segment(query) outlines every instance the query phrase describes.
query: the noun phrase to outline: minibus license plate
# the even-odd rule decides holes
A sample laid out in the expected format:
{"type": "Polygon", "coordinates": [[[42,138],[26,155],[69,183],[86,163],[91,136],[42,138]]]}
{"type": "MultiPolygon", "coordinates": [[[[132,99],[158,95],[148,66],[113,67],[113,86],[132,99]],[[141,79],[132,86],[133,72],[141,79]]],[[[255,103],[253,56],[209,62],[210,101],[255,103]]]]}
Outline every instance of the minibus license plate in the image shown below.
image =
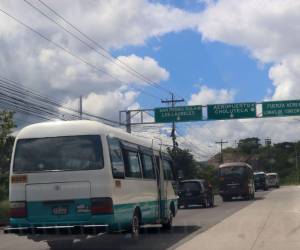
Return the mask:
{"type": "Polygon", "coordinates": [[[52,209],[52,213],[55,215],[66,215],[68,212],[68,208],[66,207],[55,207],[52,209]]]}

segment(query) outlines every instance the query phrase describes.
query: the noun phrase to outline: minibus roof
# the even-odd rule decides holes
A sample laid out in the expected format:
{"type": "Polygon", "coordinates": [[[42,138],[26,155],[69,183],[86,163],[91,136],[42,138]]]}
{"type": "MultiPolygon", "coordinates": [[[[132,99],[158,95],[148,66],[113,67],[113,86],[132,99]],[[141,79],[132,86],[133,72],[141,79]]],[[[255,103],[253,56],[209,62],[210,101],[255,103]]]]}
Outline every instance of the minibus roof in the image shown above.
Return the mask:
{"type": "Polygon", "coordinates": [[[278,175],[278,173],[265,173],[268,175],[278,175]]]}
{"type": "Polygon", "coordinates": [[[244,162],[232,162],[228,163],[225,163],[220,165],[219,168],[229,167],[236,166],[244,166],[249,168],[252,169],[252,167],[248,164],[244,162]]]}
{"type": "Polygon", "coordinates": [[[259,174],[266,174],[266,173],[262,171],[260,172],[254,172],[254,175],[259,174]]]}
{"type": "Polygon", "coordinates": [[[60,121],[46,122],[38,123],[27,126],[20,130],[18,134],[16,139],[44,138],[49,137],[69,136],[82,135],[103,135],[107,136],[116,137],[122,140],[126,141],[147,147],[152,148],[155,150],[160,151],[160,148],[157,142],[153,141],[153,146],[151,139],[147,140],[143,138],[127,133],[118,128],[113,127],[99,122],[86,120],[78,120],[76,121],[60,121]]]}

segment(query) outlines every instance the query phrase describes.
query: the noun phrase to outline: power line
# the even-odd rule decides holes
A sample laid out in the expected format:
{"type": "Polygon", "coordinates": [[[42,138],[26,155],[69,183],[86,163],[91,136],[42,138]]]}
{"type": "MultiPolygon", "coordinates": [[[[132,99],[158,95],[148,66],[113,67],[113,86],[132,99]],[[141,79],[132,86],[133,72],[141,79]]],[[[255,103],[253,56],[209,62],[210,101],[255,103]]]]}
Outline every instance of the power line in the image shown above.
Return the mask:
{"type": "MultiPolygon", "coordinates": [[[[61,102],[54,101],[37,93],[30,89],[20,86],[13,81],[3,80],[3,77],[0,81],[0,90],[2,90],[0,93],[0,100],[6,104],[6,105],[10,104],[13,108],[18,108],[18,111],[25,111],[34,113],[38,114],[44,118],[48,119],[49,117],[53,117],[59,119],[66,120],[68,116],[72,119],[79,119],[78,111],[70,108],[60,103],[61,102]],[[60,112],[63,110],[68,113],[63,114],[60,112]]],[[[120,124],[116,121],[84,112],[82,113],[88,117],[95,118],[113,124],[119,125],[120,124]]]]}
{"type": "Polygon", "coordinates": [[[223,163],[223,144],[227,144],[229,142],[227,141],[223,141],[222,139],[219,141],[215,142],[215,143],[220,145],[221,149],[220,147],[220,163],[223,163]]]}
{"type": "Polygon", "coordinates": [[[182,137],[177,138],[180,139],[180,138],[184,140],[184,142],[188,144],[191,148],[191,150],[195,148],[199,151],[203,153],[203,154],[194,151],[195,154],[198,154],[203,157],[210,157],[210,154],[202,149],[196,144],[189,139],[190,138],[183,136],[177,129],[177,133],[182,137]]]}
{"type": "MultiPolygon", "coordinates": [[[[6,11],[0,8],[0,11],[4,14],[23,26],[42,38],[65,52],[90,67],[94,70],[98,72],[99,71],[104,74],[110,77],[110,78],[119,82],[127,85],[127,83],[114,76],[103,69],[96,66],[76,54],[72,52],[68,49],[55,42],[38,31],[34,29],[17,18],[13,16],[6,11]]],[[[139,88],[131,86],[131,87],[136,89],[142,93],[154,98],[160,100],[160,98],[139,88]]]]}
{"type": "MultiPolygon", "coordinates": [[[[21,84],[11,80],[10,80],[0,75],[0,84],[2,81],[2,85],[5,84],[6,89],[13,91],[20,94],[23,95],[26,93],[37,100],[42,102],[56,107],[57,108],[62,109],[75,114],[72,114],[72,118],[77,119],[80,117],[77,113],[78,111],[65,105],[58,101],[49,98],[49,97],[41,95],[41,94],[27,87],[26,88],[19,85],[21,84]],[[1,80],[1,78],[3,79],[5,80],[1,80]]],[[[85,112],[82,112],[83,115],[90,117],[105,121],[110,123],[117,124],[119,122],[112,120],[85,112]]]]}
{"type": "Polygon", "coordinates": [[[167,92],[168,93],[172,93],[171,91],[161,86],[156,82],[150,80],[130,66],[122,61],[116,57],[111,56],[109,52],[101,45],[92,39],[67,20],[60,14],[48,5],[42,1],[38,1],[53,13],[78,32],[88,40],[94,44],[107,54],[107,55],[102,53],[88,43],[83,40],[78,36],[63,26],[55,20],[45,13],[39,8],[32,3],[26,0],[23,1],[26,3],[37,11],[42,15],[55,24],[60,28],[76,39],[89,48],[102,56],[112,62],[112,63],[125,70],[130,74],[139,79],[154,87],[158,88],[167,92]],[[116,63],[117,60],[120,63],[116,63]]]}
{"type": "MultiPolygon", "coordinates": [[[[43,1],[42,0],[38,0],[41,4],[53,13],[67,24],[70,26],[80,34],[86,39],[95,45],[100,49],[107,54],[107,55],[100,53],[102,56],[109,60],[123,69],[125,69],[128,73],[132,74],[136,77],[144,81],[148,84],[160,89],[170,94],[174,93],[174,92],[160,85],[159,83],[152,80],[147,77],[139,72],[129,65],[121,60],[119,58],[112,55],[110,53],[105,47],[98,42],[93,39],[73,24],[64,17],[53,8],[48,5],[43,1]],[[117,61],[118,63],[115,62],[117,61]]],[[[98,53],[100,52],[96,50],[98,53]]]]}

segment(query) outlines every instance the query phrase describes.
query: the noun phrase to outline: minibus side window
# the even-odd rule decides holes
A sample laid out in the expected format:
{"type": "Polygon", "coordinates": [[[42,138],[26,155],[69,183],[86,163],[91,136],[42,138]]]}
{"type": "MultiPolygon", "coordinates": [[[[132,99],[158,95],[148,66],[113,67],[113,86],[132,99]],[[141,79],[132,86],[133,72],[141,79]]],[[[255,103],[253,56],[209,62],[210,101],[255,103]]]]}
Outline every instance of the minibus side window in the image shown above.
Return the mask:
{"type": "Polygon", "coordinates": [[[142,162],[143,174],[143,178],[148,179],[155,179],[154,165],[153,158],[152,156],[143,153],[141,154],[142,162]]]}
{"type": "Polygon", "coordinates": [[[125,165],[125,176],[131,178],[142,178],[140,163],[139,157],[139,153],[134,151],[130,151],[126,149],[123,149],[123,153],[125,165]]]}
{"type": "Polygon", "coordinates": [[[108,137],[108,142],[110,151],[110,155],[112,170],[113,178],[122,179],[124,178],[124,164],[122,154],[122,149],[121,149],[119,140],[116,138],[114,138],[108,137]]]}

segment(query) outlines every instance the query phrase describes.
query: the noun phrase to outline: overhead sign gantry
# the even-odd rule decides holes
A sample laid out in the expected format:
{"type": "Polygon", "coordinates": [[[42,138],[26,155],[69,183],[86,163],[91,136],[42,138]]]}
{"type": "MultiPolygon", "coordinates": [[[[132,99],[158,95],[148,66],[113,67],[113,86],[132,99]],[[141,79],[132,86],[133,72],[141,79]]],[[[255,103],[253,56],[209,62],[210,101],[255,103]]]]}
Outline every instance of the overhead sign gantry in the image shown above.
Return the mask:
{"type": "Polygon", "coordinates": [[[120,111],[120,117],[119,115],[120,124],[128,126],[135,124],[147,124],[162,123],[187,122],[221,120],[237,119],[256,118],[282,117],[291,116],[300,116],[300,100],[286,100],[284,101],[269,101],[256,103],[256,102],[235,103],[219,104],[212,104],[205,106],[197,105],[169,107],[161,107],[153,109],[128,110],[120,111]],[[123,113],[126,114],[125,124],[121,122],[123,113]],[[144,119],[147,116],[154,116],[154,120],[144,119]],[[135,121],[131,123],[131,117],[135,116],[135,121]],[[140,113],[140,121],[136,115],[140,113]],[[135,115],[130,115],[132,111],[135,115]],[[257,112],[261,109],[261,113],[257,112]]]}

